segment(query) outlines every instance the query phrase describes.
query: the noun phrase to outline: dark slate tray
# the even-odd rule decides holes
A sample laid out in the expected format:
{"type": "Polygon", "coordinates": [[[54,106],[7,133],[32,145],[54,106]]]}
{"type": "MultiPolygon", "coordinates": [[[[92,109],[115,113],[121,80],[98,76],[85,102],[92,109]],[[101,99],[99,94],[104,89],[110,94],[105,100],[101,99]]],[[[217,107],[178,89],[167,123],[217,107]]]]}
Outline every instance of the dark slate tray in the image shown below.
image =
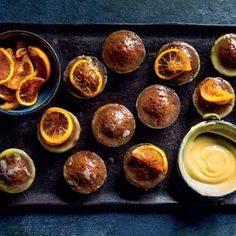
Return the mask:
{"type": "MultiPolygon", "coordinates": [[[[220,200],[214,200],[202,198],[188,188],[177,173],[176,163],[178,150],[182,139],[190,127],[201,121],[201,117],[196,112],[192,104],[191,96],[197,83],[208,76],[220,76],[212,67],[210,60],[210,50],[214,40],[223,34],[232,32],[236,33],[236,26],[210,25],[155,24],[145,25],[46,25],[0,24],[0,31],[19,29],[31,31],[40,35],[50,43],[58,54],[63,71],[68,62],[79,55],[92,55],[101,59],[101,46],[106,36],[115,30],[126,29],[134,31],[141,36],[146,47],[147,55],[145,61],[137,71],[127,75],[117,75],[108,70],[108,83],[103,93],[94,99],[86,101],[81,101],[75,98],[67,92],[65,85],[61,83],[58,93],[49,106],[60,106],[73,112],[78,118],[82,127],[81,139],[75,148],[65,154],[51,154],[41,147],[36,136],[36,126],[44,110],[31,115],[19,117],[12,117],[0,114],[0,150],[13,147],[21,148],[30,154],[35,163],[37,171],[35,182],[29,190],[23,193],[15,195],[0,194],[0,206],[30,206],[34,205],[75,206],[87,207],[92,206],[112,206],[125,207],[134,206],[141,207],[178,206],[219,206],[223,205],[232,206],[236,203],[236,194],[220,200]],[[180,117],[171,127],[161,130],[152,130],[143,125],[136,116],[135,102],[138,95],[144,88],[151,84],[162,83],[154,74],[153,65],[156,54],[162,45],[173,40],[182,40],[192,45],[199,53],[201,60],[201,70],[199,75],[192,83],[172,88],[178,93],[182,104],[180,117]],[[164,149],[169,159],[169,170],[166,179],[158,186],[147,192],[136,189],[125,180],[122,165],[123,155],[129,147],[142,142],[150,142],[164,149]],[[111,102],[120,103],[128,107],[134,114],[137,124],[137,128],[134,136],[130,142],[121,148],[108,148],[98,144],[92,135],[90,125],[93,114],[100,106],[111,102]],[[97,192],[88,196],[82,196],[72,192],[64,182],[62,174],[63,164],[70,155],[82,149],[87,149],[98,153],[106,162],[108,170],[108,178],[103,187],[97,192]]],[[[225,120],[233,122],[236,120],[236,111],[234,110],[225,120]]],[[[234,88],[236,84],[235,79],[228,79],[234,88]]]]}

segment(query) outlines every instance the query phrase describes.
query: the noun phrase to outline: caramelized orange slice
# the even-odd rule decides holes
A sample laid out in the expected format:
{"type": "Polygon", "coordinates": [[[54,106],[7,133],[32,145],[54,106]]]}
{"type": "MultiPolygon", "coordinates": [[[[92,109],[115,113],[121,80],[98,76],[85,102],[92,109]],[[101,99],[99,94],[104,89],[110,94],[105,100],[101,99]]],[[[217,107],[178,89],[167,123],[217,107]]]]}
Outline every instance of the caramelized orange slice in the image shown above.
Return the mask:
{"type": "Polygon", "coordinates": [[[3,84],[11,79],[13,75],[14,71],[14,62],[11,56],[8,51],[2,48],[0,48],[0,84],[3,84]]]}
{"type": "Polygon", "coordinates": [[[26,106],[30,106],[34,104],[37,100],[38,96],[38,92],[41,87],[45,81],[44,79],[37,77],[26,77],[20,84],[18,89],[16,91],[16,97],[19,104],[26,106]]]}
{"type": "Polygon", "coordinates": [[[31,61],[32,61],[34,66],[38,73],[37,72],[37,76],[45,79],[46,81],[50,77],[51,71],[51,65],[48,57],[45,52],[40,49],[40,48],[32,46],[30,46],[28,47],[28,51],[31,61]]]}
{"type": "Polygon", "coordinates": [[[131,152],[132,156],[144,163],[150,167],[157,168],[155,169],[160,169],[161,166],[163,169],[167,169],[168,165],[167,157],[166,156],[165,152],[161,149],[153,145],[147,144],[148,145],[143,145],[139,147],[138,147],[131,152]],[[160,163],[160,160],[163,160],[163,162],[161,161],[160,163]]]}
{"type": "Polygon", "coordinates": [[[221,105],[225,105],[230,103],[235,96],[227,90],[228,89],[224,86],[223,81],[217,78],[210,78],[203,82],[203,83],[200,87],[200,92],[201,96],[205,101],[215,103],[221,105]]]}
{"type": "Polygon", "coordinates": [[[172,48],[164,51],[160,53],[157,57],[155,61],[154,67],[156,75],[160,78],[162,79],[169,80],[175,78],[181,74],[182,73],[187,71],[191,71],[192,69],[189,58],[182,50],[176,48],[172,48]]]}
{"type": "Polygon", "coordinates": [[[54,146],[59,145],[63,143],[71,136],[73,129],[73,122],[71,116],[69,112],[61,108],[56,107],[52,107],[45,111],[40,121],[40,133],[44,141],[48,144],[52,146],[54,146]]]}
{"type": "Polygon", "coordinates": [[[20,47],[22,48],[17,49],[16,54],[16,58],[20,58],[26,55],[27,54],[27,50],[26,47],[20,47]]]}
{"type": "Polygon", "coordinates": [[[76,61],[72,66],[70,70],[69,77],[72,84],[74,88],[75,88],[83,95],[87,97],[93,97],[95,96],[101,91],[103,83],[103,79],[101,74],[100,73],[89,61],[85,59],[81,59],[81,60],[76,61]]]}
{"type": "Polygon", "coordinates": [[[15,90],[17,90],[22,80],[25,79],[26,76],[33,76],[34,72],[34,68],[32,63],[27,55],[24,55],[22,59],[21,59],[14,57],[15,67],[13,77],[7,82],[4,85],[9,88],[15,90]]]}
{"type": "Polygon", "coordinates": [[[8,88],[3,85],[0,85],[0,98],[6,101],[10,102],[15,100],[16,98],[15,93],[16,92],[8,88]]]}
{"type": "Polygon", "coordinates": [[[15,100],[11,102],[6,102],[0,106],[0,109],[7,110],[14,110],[18,108],[19,104],[17,100],[15,100]]]}
{"type": "Polygon", "coordinates": [[[15,54],[14,53],[12,49],[10,48],[6,48],[8,49],[5,49],[11,57],[15,54]]]}

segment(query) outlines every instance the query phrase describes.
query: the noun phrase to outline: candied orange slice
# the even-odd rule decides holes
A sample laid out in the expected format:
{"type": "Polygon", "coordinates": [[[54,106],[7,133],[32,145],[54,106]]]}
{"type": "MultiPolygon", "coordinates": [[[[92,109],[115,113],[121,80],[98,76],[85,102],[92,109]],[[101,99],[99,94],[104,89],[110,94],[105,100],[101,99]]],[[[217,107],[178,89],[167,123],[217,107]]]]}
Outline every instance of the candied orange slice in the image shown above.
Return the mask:
{"type": "Polygon", "coordinates": [[[29,56],[31,60],[32,61],[34,66],[38,73],[37,72],[37,76],[45,79],[46,81],[50,77],[51,71],[51,65],[48,57],[45,52],[40,49],[40,48],[32,46],[28,46],[28,50],[29,56]]]}
{"type": "Polygon", "coordinates": [[[15,90],[17,90],[22,80],[25,79],[26,76],[33,76],[34,74],[34,68],[32,63],[28,55],[24,55],[22,59],[16,58],[14,58],[15,63],[15,67],[13,77],[7,82],[4,85],[9,88],[15,90]]]}
{"type": "Polygon", "coordinates": [[[9,48],[8,48],[6,49],[5,49],[12,58],[13,55],[14,54],[13,49],[9,48]]]}
{"type": "Polygon", "coordinates": [[[0,98],[6,101],[10,102],[15,100],[16,98],[15,93],[16,92],[8,88],[3,85],[0,85],[0,98]]]}
{"type": "Polygon", "coordinates": [[[15,101],[7,102],[6,102],[0,106],[0,109],[7,110],[14,110],[18,108],[19,104],[17,100],[13,100],[15,101]]]}
{"type": "Polygon", "coordinates": [[[69,77],[72,84],[81,94],[87,97],[91,97],[95,96],[101,91],[103,83],[103,79],[101,74],[100,73],[89,61],[85,59],[81,59],[81,60],[76,61],[72,66],[70,70],[69,77]]]}
{"type": "Polygon", "coordinates": [[[0,84],[3,84],[11,79],[13,75],[14,71],[14,62],[11,56],[8,51],[2,48],[0,48],[0,84]]]}
{"type": "Polygon", "coordinates": [[[26,47],[20,47],[22,48],[17,49],[16,54],[16,58],[20,58],[26,55],[27,54],[27,50],[26,47]]]}
{"type": "Polygon", "coordinates": [[[171,48],[160,53],[157,57],[155,61],[154,67],[156,75],[160,78],[162,79],[169,80],[175,78],[181,74],[182,73],[187,71],[191,71],[192,69],[189,58],[182,50],[175,48],[171,48]]]}
{"type": "Polygon", "coordinates": [[[208,79],[205,81],[203,83],[200,87],[200,93],[202,98],[206,101],[214,103],[221,105],[224,105],[230,103],[235,96],[227,90],[223,84],[223,81],[220,80],[216,78],[211,78],[213,79],[208,79]]]}
{"type": "Polygon", "coordinates": [[[41,87],[45,81],[43,78],[37,77],[26,77],[20,84],[18,89],[16,91],[16,97],[19,104],[26,106],[30,106],[34,104],[37,100],[38,96],[38,92],[41,87]]]}
{"type": "Polygon", "coordinates": [[[167,158],[165,152],[161,149],[153,145],[147,144],[136,148],[131,152],[132,156],[143,162],[150,167],[152,167],[158,169],[162,166],[163,168],[164,169],[168,167],[168,163],[167,158]],[[161,162],[159,161],[163,159],[163,162],[161,162]],[[163,163],[163,165],[161,164],[163,163]]]}
{"type": "Polygon", "coordinates": [[[44,141],[48,144],[52,146],[54,146],[59,145],[63,143],[71,136],[73,129],[73,122],[71,116],[69,112],[61,108],[56,107],[52,107],[45,111],[40,121],[40,133],[44,141]]]}

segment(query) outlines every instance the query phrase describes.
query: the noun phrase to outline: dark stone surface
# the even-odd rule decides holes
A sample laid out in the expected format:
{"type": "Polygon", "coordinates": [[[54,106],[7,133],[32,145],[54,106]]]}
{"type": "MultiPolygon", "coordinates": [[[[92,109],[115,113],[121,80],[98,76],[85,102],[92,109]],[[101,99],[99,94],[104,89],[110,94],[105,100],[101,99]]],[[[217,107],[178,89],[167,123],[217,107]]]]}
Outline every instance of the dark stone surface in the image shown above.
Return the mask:
{"type": "MultiPolygon", "coordinates": [[[[236,217],[235,212],[224,211],[223,213],[212,211],[202,212],[195,209],[184,209],[188,212],[183,212],[183,208],[175,210],[171,209],[165,210],[157,210],[135,213],[133,209],[128,212],[111,212],[115,210],[110,207],[110,211],[106,213],[101,213],[102,209],[98,212],[83,212],[79,213],[66,211],[56,211],[52,208],[38,213],[36,210],[26,211],[22,209],[18,212],[2,212],[0,222],[0,235],[123,235],[186,235],[190,234],[197,235],[234,235],[236,228],[235,223],[236,217]]],[[[153,1],[149,0],[143,1],[106,1],[102,0],[94,1],[90,0],[74,1],[69,0],[67,1],[56,0],[52,1],[25,1],[2,0],[0,3],[0,22],[24,22],[47,23],[95,23],[130,22],[137,23],[144,22],[148,23],[159,22],[231,23],[232,24],[236,22],[235,10],[236,8],[236,2],[228,0],[226,1],[219,0],[207,2],[203,0],[196,1],[190,0],[166,1],[153,1]]]]}

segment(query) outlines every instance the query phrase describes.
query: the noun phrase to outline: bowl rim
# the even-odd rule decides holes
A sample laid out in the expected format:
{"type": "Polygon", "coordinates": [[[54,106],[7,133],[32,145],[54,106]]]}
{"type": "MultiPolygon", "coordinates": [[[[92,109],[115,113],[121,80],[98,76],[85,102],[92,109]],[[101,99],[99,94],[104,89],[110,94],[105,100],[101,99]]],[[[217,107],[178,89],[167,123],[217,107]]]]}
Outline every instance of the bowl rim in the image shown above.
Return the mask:
{"type": "Polygon", "coordinates": [[[190,183],[183,173],[183,171],[182,169],[186,170],[185,167],[181,167],[181,165],[180,161],[183,160],[183,152],[186,142],[190,137],[192,132],[197,131],[200,127],[205,126],[205,127],[216,124],[217,123],[218,124],[230,126],[232,128],[236,131],[236,125],[230,122],[221,120],[205,120],[207,121],[203,121],[191,127],[182,140],[180,146],[178,153],[177,162],[177,169],[179,174],[184,181],[190,189],[198,194],[203,197],[214,199],[220,199],[228,196],[236,192],[236,187],[233,189],[227,192],[220,195],[211,195],[207,193],[205,193],[200,190],[192,184],[190,184],[190,183]]]}
{"type": "Polygon", "coordinates": [[[56,52],[49,42],[41,36],[35,33],[25,30],[20,30],[16,29],[18,30],[11,30],[5,31],[0,33],[0,37],[5,35],[12,34],[18,34],[27,35],[35,39],[43,42],[43,43],[51,53],[53,57],[58,68],[57,67],[58,73],[58,80],[55,86],[56,87],[53,87],[50,97],[47,98],[43,103],[36,107],[31,110],[27,111],[21,110],[6,110],[0,109],[0,113],[13,116],[21,116],[31,114],[36,112],[42,109],[49,104],[56,94],[60,85],[61,79],[61,65],[58,57],[56,52]]]}

